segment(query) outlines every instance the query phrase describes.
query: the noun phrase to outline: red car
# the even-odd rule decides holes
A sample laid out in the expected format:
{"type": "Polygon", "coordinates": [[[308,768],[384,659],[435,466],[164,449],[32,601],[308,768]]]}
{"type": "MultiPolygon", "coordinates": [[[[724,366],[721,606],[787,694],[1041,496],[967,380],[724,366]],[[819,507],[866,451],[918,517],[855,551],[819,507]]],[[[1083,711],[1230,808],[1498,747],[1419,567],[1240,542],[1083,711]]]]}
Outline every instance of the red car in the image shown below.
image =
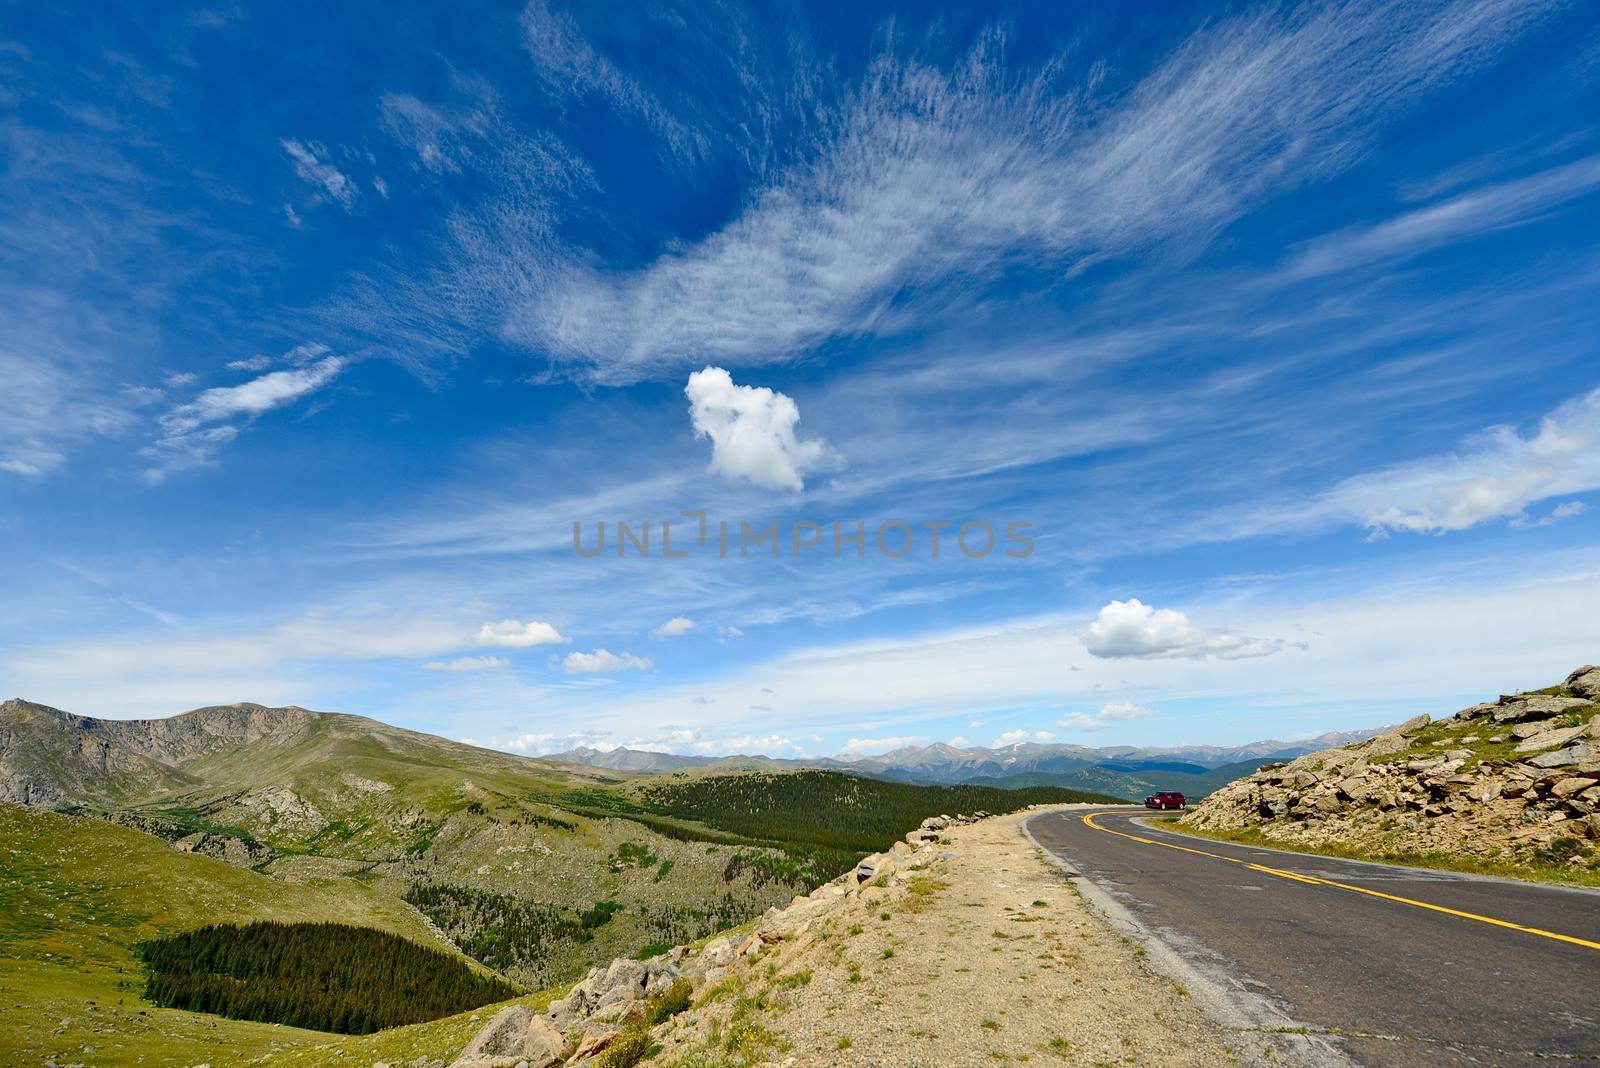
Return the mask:
{"type": "Polygon", "coordinates": [[[1162,810],[1169,809],[1183,809],[1187,806],[1184,794],[1180,792],[1167,792],[1163,791],[1146,797],[1144,803],[1147,808],[1162,810]]]}

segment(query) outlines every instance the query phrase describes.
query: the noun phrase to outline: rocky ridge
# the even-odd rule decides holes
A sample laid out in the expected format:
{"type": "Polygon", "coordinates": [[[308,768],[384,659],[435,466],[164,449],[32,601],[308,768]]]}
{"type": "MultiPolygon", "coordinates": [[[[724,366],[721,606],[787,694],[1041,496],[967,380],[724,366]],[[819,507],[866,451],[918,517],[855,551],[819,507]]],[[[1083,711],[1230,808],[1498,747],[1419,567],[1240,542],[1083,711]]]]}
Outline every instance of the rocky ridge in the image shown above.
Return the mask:
{"type": "Polygon", "coordinates": [[[1347,845],[1384,853],[1450,853],[1504,861],[1567,865],[1582,871],[1600,866],[1594,843],[1600,840],[1600,666],[1588,665],[1573,671],[1560,686],[1497,697],[1436,721],[1423,714],[1367,741],[1307,755],[1285,764],[1272,764],[1213,793],[1182,820],[1198,829],[1253,830],[1289,845],[1347,845]]]}
{"type": "Polygon", "coordinates": [[[682,945],[648,961],[620,958],[595,969],[540,1015],[521,1003],[501,1010],[483,1027],[452,1064],[450,1068],[553,1068],[558,1065],[592,1064],[599,1068],[630,1064],[655,1043],[650,1029],[687,1009],[715,1000],[739,966],[792,954],[806,944],[809,935],[843,903],[856,899],[869,887],[899,887],[941,859],[947,829],[988,818],[987,812],[968,815],[930,817],[888,851],[863,858],[855,868],[804,896],[796,896],[786,908],[770,908],[747,934],[717,937],[695,950],[682,945]]]}

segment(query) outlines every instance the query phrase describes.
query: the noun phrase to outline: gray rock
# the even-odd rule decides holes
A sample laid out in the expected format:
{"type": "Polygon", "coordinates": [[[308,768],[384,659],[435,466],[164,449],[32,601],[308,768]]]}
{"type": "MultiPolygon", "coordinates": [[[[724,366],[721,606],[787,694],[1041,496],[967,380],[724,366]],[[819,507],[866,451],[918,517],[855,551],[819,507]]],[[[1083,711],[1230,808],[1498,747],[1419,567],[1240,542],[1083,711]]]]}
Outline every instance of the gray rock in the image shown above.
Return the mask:
{"type": "Polygon", "coordinates": [[[1586,742],[1530,758],[1525,763],[1541,769],[1561,767],[1600,759],[1600,743],[1590,743],[1586,742]]]}
{"type": "Polygon", "coordinates": [[[731,939],[722,937],[714,940],[707,944],[702,952],[702,958],[713,967],[725,966],[733,962],[735,958],[735,947],[731,939]]]}
{"type": "Polygon", "coordinates": [[[1386,733],[1398,734],[1402,737],[1410,737],[1427,727],[1432,720],[1428,714],[1424,713],[1405,721],[1386,733]]]}
{"type": "Polygon", "coordinates": [[[1591,702],[1582,699],[1533,694],[1502,698],[1501,706],[1492,714],[1495,723],[1509,723],[1535,719],[1547,719],[1571,708],[1581,707],[1591,702]]]}
{"type": "Polygon", "coordinates": [[[1518,753],[1535,752],[1564,745],[1586,733],[1588,729],[1587,725],[1579,725],[1574,727],[1549,729],[1533,734],[1515,746],[1514,751],[1518,753]]]}
{"type": "Polygon", "coordinates": [[[1600,700],[1600,666],[1587,665],[1574,670],[1564,682],[1565,687],[1575,695],[1593,700],[1600,700]]]}
{"type": "Polygon", "coordinates": [[[503,1065],[507,1068],[522,1059],[522,1039],[533,1019],[533,1011],[526,1006],[508,1006],[495,1014],[472,1039],[451,1064],[451,1068],[489,1068],[503,1065]]]}

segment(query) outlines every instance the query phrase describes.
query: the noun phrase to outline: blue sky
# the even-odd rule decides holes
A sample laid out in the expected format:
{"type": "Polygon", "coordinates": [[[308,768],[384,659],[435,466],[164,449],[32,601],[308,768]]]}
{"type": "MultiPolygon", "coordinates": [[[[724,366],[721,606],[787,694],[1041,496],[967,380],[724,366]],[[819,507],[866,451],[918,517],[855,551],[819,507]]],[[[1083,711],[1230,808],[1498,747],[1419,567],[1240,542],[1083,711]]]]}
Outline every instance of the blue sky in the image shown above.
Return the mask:
{"type": "Polygon", "coordinates": [[[457,5],[433,14],[377,5],[7,5],[0,31],[0,690],[93,716],[143,716],[244,699],[347,711],[528,753],[621,742],[690,752],[871,753],[902,742],[1222,743],[1364,726],[1553,680],[1600,655],[1600,24],[1591,5],[1460,0],[1438,4],[1017,6],[457,5]],[[571,526],[672,521],[675,544],[697,526],[683,512],[783,531],[781,554],[652,556],[574,553],[571,526]],[[973,558],[947,540],[967,522],[995,527],[1000,548],[973,558]],[[892,558],[869,544],[886,521],[910,526],[912,551],[892,558]],[[866,554],[830,553],[833,523],[868,529],[866,554]],[[795,522],[820,524],[823,548],[791,551],[795,522]],[[1014,521],[1033,551],[1005,555],[1014,521]],[[951,523],[937,558],[925,523],[951,523]]]}

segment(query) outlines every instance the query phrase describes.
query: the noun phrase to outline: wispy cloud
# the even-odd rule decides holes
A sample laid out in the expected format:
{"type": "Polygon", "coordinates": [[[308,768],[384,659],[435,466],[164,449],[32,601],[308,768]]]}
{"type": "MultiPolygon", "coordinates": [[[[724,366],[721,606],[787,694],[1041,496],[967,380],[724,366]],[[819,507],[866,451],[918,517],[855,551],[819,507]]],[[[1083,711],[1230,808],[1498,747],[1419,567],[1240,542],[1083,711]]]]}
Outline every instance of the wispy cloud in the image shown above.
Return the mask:
{"type": "Polygon", "coordinates": [[[503,657],[463,657],[440,661],[429,661],[423,665],[425,670],[437,672],[460,673],[496,670],[510,667],[510,662],[503,657]]]}
{"type": "Polygon", "coordinates": [[[1511,426],[1491,427],[1467,442],[1457,451],[1423,458],[1355,476],[1304,502],[1263,507],[1241,518],[1242,525],[1257,532],[1307,529],[1341,523],[1358,524],[1377,536],[1395,533],[1443,534],[1467,529],[1489,521],[1521,518],[1531,505],[1552,498],[1600,490],[1600,393],[1599,389],[1567,401],[1546,415],[1526,434],[1511,426]]]}
{"type": "Polygon", "coordinates": [[[302,367],[268,373],[237,386],[211,388],[200,393],[193,401],[174,407],[158,419],[162,435],[141,452],[154,463],[145,473],[149,481],[161,481],[169,473],[211,465],[221,447],[234,439],[248,421],[279,408],[285,407],[324,387],[346,368],[346,360],[336,356],[327,356],[302,367]]]}
{"type": "MultiPolygon", "coordinates": [[[[693,158],[701,157],[710,149],[707,138],[678,119],[649,89],[593,48],[572,16],[552,9],[544,0],[533,0],[524,9],[521,20],[524,43],[548,92],[560,97],[596,94],[629,119],[637,122],[667,144],[675,154],[693,158]]],[[[643,18],[643,8],[635,13],[643,18]]]]}
{"type": "Polygon", "coordinates": [[[1287,276],[1296,279],[1337,272],[1378,261],[1398,259],[1490,232],[1527,223],[1573,199],[1600,190],[1600,156],[1593,156],[1520,179],[1481,188],[1372,226],[1352,228],[1310,242],[1288,263],[1287,276]]]}
{"type": "Polygon", "coordinates": [[[1429,87],[1473,69],[1538,13],[1539,6],[1465,1],[1446,5],[1356,5],[1304,10],[1289,19],[1237,19],[1199,32],[1112,104],[1102,101],[1096,83],[1068,83],[1066,63],[1022,74],[1006,65],[1002,35],[990,34],[966,59],[947,68],[893,52],[883,54],[819,137],[819,156],[784,173],[750,199],[750,207],[719,231],[632,272],[609,272],[589,266],[556,265],[548,285],[514,316],[529,342],[603,380],[628,381],[692,361],[759,363],[790,359],[838,333],[891,333],[1007,265],[1048,266],[1059,272],[1178,238],[1205,240],[1257,201],[1267,189],[1336,173],[1359,155],[1372,132],[1429,87]]]}
{"type": "Polygon", "coordinates": [[[353,209],[358,190],[357,184],[331,163],[325,147],[316,141],[304,142],[283,138],[279,143],[292,163],[297,176],[317,189],[326,198],[337,203],[347,212],[353,209]]]}

